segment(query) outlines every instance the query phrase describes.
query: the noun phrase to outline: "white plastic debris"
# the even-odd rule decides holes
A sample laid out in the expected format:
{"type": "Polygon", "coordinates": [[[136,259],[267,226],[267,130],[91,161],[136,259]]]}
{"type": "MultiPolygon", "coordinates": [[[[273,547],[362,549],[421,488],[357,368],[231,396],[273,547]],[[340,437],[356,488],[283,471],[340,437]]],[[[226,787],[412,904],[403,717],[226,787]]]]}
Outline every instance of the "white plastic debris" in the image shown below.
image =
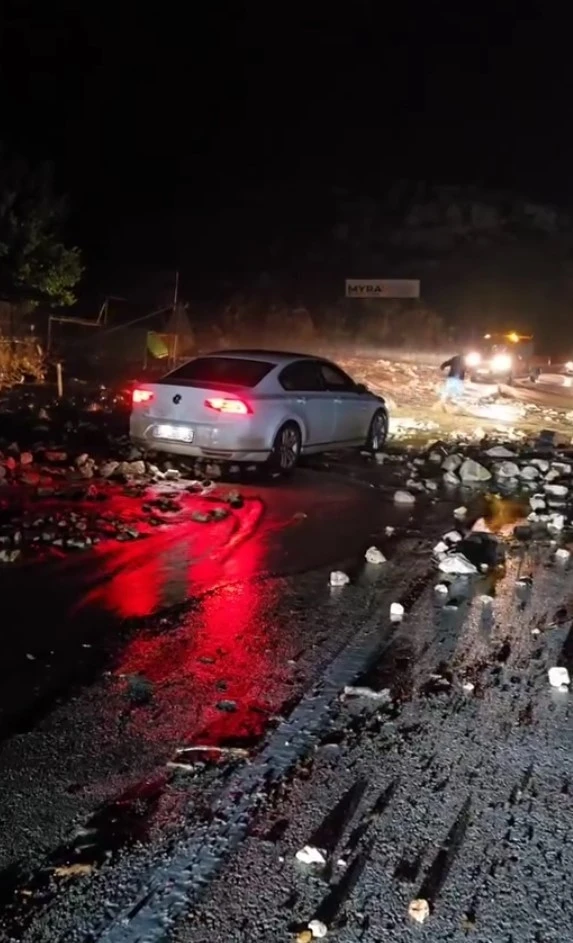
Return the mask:
{"type": "Polygon", "coordinates": [[[310,865],[322,865],[326,864],[326,858],[323,851],[313,846],[307,845],[295,853],[296,860],[303,864],[310,865]]]}
{"type": "Polygon", "coordinates": [[[494,468],[496,478],[501,479],[509,479],[518,478],[520,471],[519,467],[515,462],[507,461],[503,461],[494,468]]]}
{"type": "Polygon", "coordinates": [[[451,472],[456,470],[462,465],[463,459],[461,455],[457,454],[452,454],[447,456],[444,460],[442,464],[442,468],[447,472],[451,472]]]}
{"type": "Polygon", "coordinates": [[[413,505],[415,502],[415,496],[411,494],[407,491],[399,490],[395,492],[394,498],[394,502],[398,504],[407,505],[413,505]]]}
{"type": "Polygon", "coordinates": [[[503,459],[510,459],[515,457],[515,453],[508,449],[504,446],[495,446],[487,450],[485,454],[492,458],[503,459]]]}
{"type": "Polygon", "coordinates": [[[439,583],[434,586],[434,591],[438,596],[445,597],[448,595],[449,589],[447,585],[443,583],[439,583]]]}
{"type": "Polygon", "coordinates": [[[366,561],[370,564],[379,565],[385,563],[386,559],[383,553],[376,547],[372,545],[366,552],[365,557],[366,561]]]}
{"type": "Polygon", "coordinates": [[[482,465],[472,459],[469,458],[464,461],[459,470],[460,479],[465,483],[476,483],[490,480],[492,476],[490,471],[482,465]]]}
{"type": "Polygon", "coordinates": [[[402,621],[404,614],[404,608],[402,604],[394,602],[390,607],[390,618],[391,622],[397,623],[402,621]]]}
{"type": "Polygon", "coordinates": [[[568,489],[565,485],[559,484],[552,484],[550,483],[545,485],[544,489],[546,493],[554,497],[566,497],[568,493],[568,489]]]}
{"type": "Polygon", "coordinates": [[[395,531],[395,527],[388,525],[390,526],[386,526],[385,531],[385,535],[389,537],[393,535],[395,531]]]}
{"type": "Polygon", "coordinates": [[[464,506],[460,506],[454,510],[453,515],[456,520],[461,521],[465,520],[467,513],[467,508],[464,506]]]}
{"type": "Polygon", "coordinates": [[[408,912],[411,919],[420,924],[424,923],[430,915],[430,909],[428,901],[423,899],[416,899],[411,901],[408,908],[408,912]]]}
{"type": "Polygon", "coordinates": [[[568,561],[570,557],[570,551],[565,548],[558,548],[555,553],[555,558],[560,562],[564,563],[568,561]]]}
{"type": "Polygon", "coordinates": [[[321,939],[327,936],[328,930],[327,926],[320,920],[315,919],[308,922],[308,928],[312,934],[312,937],[316,939],[321,939]]]}
{"type": "Polygon", "coordinates": [[[570,676],[567,668],[563,667],[551,667],[548,672],[549,682],[552,687],[559,688],[570,685],[570,676]]]}
{"type": "Polygon", "coordinates": [[[440,571],[447,574],[464,575],[468,575],[477,573],[477,567],[467,559],[463,553],[453,553],[447,555],[440,561],[439,566],[440,571]]]}
{"type": "Polygon", "coordinates": [[[463,539],[461,534],[457,530],[453,530],[446,533],[443,537],[443,541],[445,541],[449,544],[455,544],[463,539]]]}
{"type": "Polygon", "coordinates": [[[345,573],[341,571],[333,571],[330,575],[330,585],[336,587],[340,587],[349,584],[350,580],[349,576],[345,573]]]}

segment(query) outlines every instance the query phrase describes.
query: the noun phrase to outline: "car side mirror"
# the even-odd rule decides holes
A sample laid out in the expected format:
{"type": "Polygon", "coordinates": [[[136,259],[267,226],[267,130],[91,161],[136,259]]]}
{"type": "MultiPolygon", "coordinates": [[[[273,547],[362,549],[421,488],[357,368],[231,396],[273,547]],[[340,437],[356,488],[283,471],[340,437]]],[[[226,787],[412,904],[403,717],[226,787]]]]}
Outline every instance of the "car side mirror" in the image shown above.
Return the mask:
{"type": "Polygon", "coordinates": [[[368,393],[368,389],[366,385],[362,383],[358,383],[355,388],[357,393],[360,394],[364,394],[368,393]]]}

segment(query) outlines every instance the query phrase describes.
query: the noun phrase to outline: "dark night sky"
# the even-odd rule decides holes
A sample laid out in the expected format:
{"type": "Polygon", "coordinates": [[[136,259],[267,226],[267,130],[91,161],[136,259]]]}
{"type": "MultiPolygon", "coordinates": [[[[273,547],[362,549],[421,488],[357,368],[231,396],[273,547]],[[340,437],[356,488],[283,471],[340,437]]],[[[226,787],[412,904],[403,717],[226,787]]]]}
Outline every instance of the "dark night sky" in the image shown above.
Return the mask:
{"type": "Polygon", "coordinates": [[[233,239],[224,239],[229,211],[245,221],[246,236],[268,240],[268,227],[296,230],[317,225],[331,213],[332,186],[375,191],[396,177],[505,186],[569,206],[573,199],[570,180],[573,154],[570,126],[572,79],[569,27],[540,3],[526,2],[383,4],[357,0],[352,4],[246,3],[178,4],[169,2],[140,5],[122,2],[43,3],[12,0],[4,6],[0,55],[4,144],[34,159],[54,159],[61,187],[72,195],[72,232],[93,265],[103,262],[224,269],[233,254],[233,239]],[[256,208],[250,204],[248,193],[264,182],[266,189],[256,208]]]}

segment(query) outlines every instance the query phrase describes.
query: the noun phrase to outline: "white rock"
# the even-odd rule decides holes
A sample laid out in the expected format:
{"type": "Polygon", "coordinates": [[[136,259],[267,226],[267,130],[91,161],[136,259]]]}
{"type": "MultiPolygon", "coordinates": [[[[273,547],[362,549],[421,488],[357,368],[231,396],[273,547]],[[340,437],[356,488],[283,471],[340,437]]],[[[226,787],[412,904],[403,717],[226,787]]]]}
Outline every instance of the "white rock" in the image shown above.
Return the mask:
{"type": "Polygon", "coordinates": [[[550,518],[547,524],[548,530],[551,532],[559,532],[563,530],[565,526],[565,518],[563,514],[553,513],[550,518]]]}
{"type": "Polygon", "coordinates": [[[553,667],[549,669],[548,674],[550,685],[557,688],[570,685],[570,677],[567,668],[563,667],[553,667]]]}
{"type": "Polygon", "coordinates": [[[513,479],[518,477],[520,472],[519,466],[515,462],[505,461],[497,465],[494,470],[496,478],[503,479],[513,479]]]}
{"type": "Polygon", "coordinates": [[[386,536],[392,536],[395,532],[395,528],[392,526],[388,525],[387,527],[386,525],[385,532],[386,536]]]}
{"type": "Polygon", "coordinates": [[[438,485],[436,481],[435,480],[425,479],[424,483],[426,490],[432,492],[436,492],[438,489],[438,485]]]}
{"type": "Polygon", "coordinates": [[[520,472],[520,478],[523,480],[532,481],[538,478],[540,474],[539,470],[535,466],[529,465],[522,468],[520,472]]]}
{"type": "Polygon", "coordinates": [[[446,555],[440,562],[439,567],[440,571],[444,573],[459,575],[468,575],[477,573],[477,569],[462,553],[454,553],[446,555]]]}
{"type": "Polygon", "coordinates": [[[541,472],[545,473],[549,470],[550,464],[548,460],[536,458],[530,461],[530,464],[538,468],[541,472]]]}
{"type": "Polygon", "coordinates": [[[453,515],[455,519],[461,521],[465,520],[467,513],[467,509],[464,505],[460,507],[455,509],[453,515]]]}
{"type": "Polygon", "coordinates": [[[568,489],[565,485],[557,484],[546,484],[544,489],[547,494],[557,498],[566,497],[568,493],[568,489]]]}
{"type": "Polygon", "coordinates": [[[539,628],[535,627],[531,630],[531,635],[533,636],[537,636],[541,634],[541,630],[539,628]]]}
{"type": "Polygon", "coordinates": [[[434,546],[433,550],[433,554],[438,558],[443,557],[448,551],[450,549],[447,543],[443,539],[434,546]]]}
{"type": "Polygon", "coordinates": [[[460,477],[463,482],[474,483],[486,481],[490,480],[492,476],[489,470],[472,459],[469,458],[464,461],[459,470],[460,477]]]}
{"type": "Polygon", "coordinates": [[[429,454],[428,459],[429,461],[435,464],[441,463],[443,457],[441,452],[437,451],[433,451],[429,454]]]}
{"type": "Polygon", "coordinates": [[[488,608],[492,606],[494,601],[493,597],[486,594],[478,596],[478,600],[481,604],[483,608],[488,608]]]}
{"type": "Polygon", "coordinates": [[[404,608],[402,604],[394,602],[390,607],[390,619],[392,623],[401,622],[403,618],[404,614],[404,608]]]}
{"type": "Polygon", "coordinates": [[[413,505],[415,502],[415,496],[406,491],[402,490],[395,491],[394,502],[398,504],[407,505],[413,505]]]}
{"type": "Polygon", "coordinates": [[[545,510],[546,506],[545,496],[538,494],[534,494],[529,500],[529,504],[533,511],[545,510]]]}
{"type": "Polygon", "coordinates": [[[319,920],[313,919],[308,924],[308,928],[311,933],[313,938],[317,939],[321,939],[327,936],[328,930],[327,926],[323,922],[319,920]]]}
{"type": "Polygon", "coordinates": [[[387,561],[384,555],[377,547],[373,546],[366,551],[365,558],[368,563],[378,565],[382,564],[387,561]]]}
{"type": "Polygon", "coordinates": [[[445,534],[442,539],[447,542],[451,544],[455,544],[463,539],[461,534],[456,530],[452,530],[445,534]]]}
{"type": "Polygon", "coordinates": [[[562,462],[552,462],[551,469],[559,474],[564,476],[571,475],[572,468],[570,464],[562,462]]]}
{"type": "Polygon", "coordinates": [[[474,691],[475,690],[475,686],[476,685],[471,682],[465,682],[462,687],[465,692],[470,693],[474,691]]]}
{"type": "Polygon", "coordinates": [[[324,854],[321,850],[309,845],[308,845],[297,851],[295,858],[301,863],[308,865],[324,865],[326,862],[326,858],[324,854]]]}
{"type": "Polygon", "coordinates": [[[442,468],[446,471],[455,471],[462,465],[463,459],[459,454],[453,454],[446,456],[442,464],[442,468]]]}
{"type": "Polygon", "coordinates": [[[350,580],[349,576],[345,573],[341,571],[333,571],[330,575],[330,585],[336,587],[340,587],[349,584],[350,580]]]}
{"type": "Polygon", "coordinates": [[[430,915],[430,909],[428,901],[423,899],[416,899],[411,901],[408,908],[408,912],[411,919],[420,924],[424,923],[430,915]]]}
{"type": "Polygon", "coordinates": [[[444,597],[448,595],[449,590],[447,585],[443,583],[437,583],[434,588],[435,593],[439,596],[444,597]]]}
{"type": "Polygon", "coordinates": [[[559,479],[561,476],[560,472],[552,468],[545,476],[545,482],[549,483],[553,482],[559,479]]]}
{"type": "Polygon", "coordinates": [[[443,481],[445,485],[449,486],[453,486],[457,487],[460,483],[460,480],[456,474],[452,471],[447,471],[443,476],[443,481]]]}
{"type": "Polygon", "coordinates": [[[565,548],[558,548],[555,553],[555,559],[562,563],[564,563],[568,561],[570,557],[570,551],[565,548]]]}
{"type": "Polygon", "coordinates": [[[501,459],[509,459],[514,458],[516,453],[508,449],[504,446],[495,446],[486,451],[486,453],[489,457],[501,459]]]}

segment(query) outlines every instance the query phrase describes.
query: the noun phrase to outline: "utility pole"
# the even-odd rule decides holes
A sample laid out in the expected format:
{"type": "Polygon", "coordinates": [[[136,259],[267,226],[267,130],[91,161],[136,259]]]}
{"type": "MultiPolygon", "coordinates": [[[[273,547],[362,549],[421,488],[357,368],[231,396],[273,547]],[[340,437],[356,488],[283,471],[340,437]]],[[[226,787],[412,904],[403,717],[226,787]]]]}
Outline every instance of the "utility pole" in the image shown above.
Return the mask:
{"type": "Polygon", "coordinates": [[[175,311],[177,307],[178,301],[179,277],[179,273],[180,272],[176,271],[175,276],[174,294],[173,303],[173,310],[175,311]]]}

